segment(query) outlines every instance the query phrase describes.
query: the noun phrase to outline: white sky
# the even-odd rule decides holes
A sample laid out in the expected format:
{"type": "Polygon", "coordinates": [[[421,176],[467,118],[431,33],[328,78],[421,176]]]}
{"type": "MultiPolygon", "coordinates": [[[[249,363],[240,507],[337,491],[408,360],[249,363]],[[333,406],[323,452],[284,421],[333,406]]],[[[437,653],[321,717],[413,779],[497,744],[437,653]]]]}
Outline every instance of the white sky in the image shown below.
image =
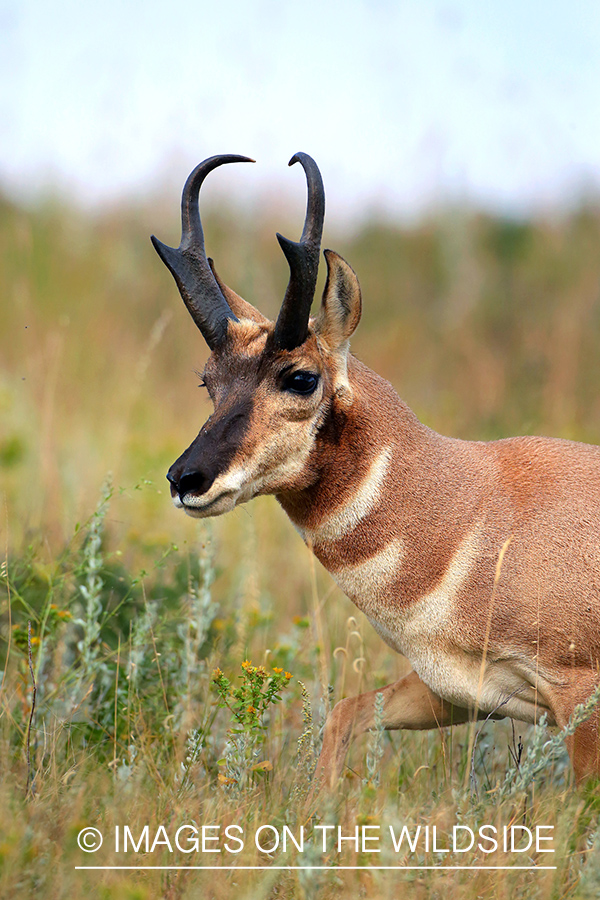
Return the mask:
{"type": "Polygon", "coordinates": [[[324,174],[330,216],[348,216],[377,208],[405,218],[439,202],[465,200],[513,214],[573,200],[597,191],[600,184],[600,4],[595,0],[395,0],[305,0],[301,2],[169,0],[0,0],[0,187],[12,195],[35,196],[40,189],[62,190],[83,202],[113,202],[124,196],[143,196],[168,184],[179,191],[189,170],[203,157],[226,151],[254,156],[259,165],[219,170],[220,189],[244,200],[303,189],[301,174],[287,171],[287,159],[299,149],[314,155],[324,174]]]}

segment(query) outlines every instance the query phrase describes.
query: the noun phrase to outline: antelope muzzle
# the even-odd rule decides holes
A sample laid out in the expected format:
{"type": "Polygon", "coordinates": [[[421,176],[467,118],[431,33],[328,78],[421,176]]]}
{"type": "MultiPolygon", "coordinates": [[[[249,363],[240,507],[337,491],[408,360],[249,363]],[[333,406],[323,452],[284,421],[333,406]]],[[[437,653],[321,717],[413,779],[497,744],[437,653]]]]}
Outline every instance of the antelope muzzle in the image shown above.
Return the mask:
{"type": "Polygon", "coordinates": [[[182,508],[192,516],[218,515],[234,507],[240,497],[243,485],[243,466],[235,464],[236,457],[240,454],[242,441],[248,428],[252,404],[250,400],[241,400],[221,415],[210,417],[192,443],[170,468],[167,475],[175,507],[182,508]]]}

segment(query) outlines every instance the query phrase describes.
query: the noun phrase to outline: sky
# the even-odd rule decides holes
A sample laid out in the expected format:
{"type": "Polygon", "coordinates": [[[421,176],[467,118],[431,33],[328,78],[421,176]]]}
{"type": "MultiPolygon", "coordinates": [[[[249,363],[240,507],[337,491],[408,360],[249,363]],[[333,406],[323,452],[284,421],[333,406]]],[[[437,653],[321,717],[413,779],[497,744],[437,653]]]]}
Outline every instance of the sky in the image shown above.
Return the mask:
{"type": "Polygon", "coordinates": [[[220,171],[218,190],[246,204],[303,194],[303,180],[286,162],[298,149],[310,153],[322,168],[330,213],[341,220],[378,212],[403,220],[444,204],[466,203],[513,215],[572,204],[600,192],[600,4],[594,0],[368,0],[305,0],[301,2],[180,0],[172,5],[160,0],[89,0],[0,0],[0,191],[29,202],[50,191],[85,205],[103,205],[180,189],[187,174],[200,159],[218,153],[240,153],[257,159],[257,166],[232,166],[220,171]]]}

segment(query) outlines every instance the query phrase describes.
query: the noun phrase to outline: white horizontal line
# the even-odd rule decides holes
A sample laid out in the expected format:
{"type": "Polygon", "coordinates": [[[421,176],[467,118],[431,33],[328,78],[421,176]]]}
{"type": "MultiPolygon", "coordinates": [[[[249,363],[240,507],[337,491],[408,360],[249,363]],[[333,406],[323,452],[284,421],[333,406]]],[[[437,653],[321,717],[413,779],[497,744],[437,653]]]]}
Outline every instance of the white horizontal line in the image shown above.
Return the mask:
{"type": "Polygon", "coordinates": [[[264,871],[276,869],[281,870],[298,870],[311,869],[336,871],[337,870],[524,870],[528,871],[537,870],[556,870],[558,866],[493,866],[489,865],[485,866],[434,866],[346,866],[342,865],[338,866],[291,866],[281,865],[247,866],[240,865],[230,866],[221,866],[76,866],[75,870],[222,870],[253,870],[264,871]]]}

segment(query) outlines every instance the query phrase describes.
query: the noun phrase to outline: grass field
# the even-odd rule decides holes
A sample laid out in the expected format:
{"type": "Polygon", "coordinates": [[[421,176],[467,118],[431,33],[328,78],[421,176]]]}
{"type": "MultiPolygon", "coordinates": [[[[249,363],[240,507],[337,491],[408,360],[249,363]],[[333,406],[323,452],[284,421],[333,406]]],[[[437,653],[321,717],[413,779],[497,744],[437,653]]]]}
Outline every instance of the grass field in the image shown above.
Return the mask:
{"type": "MultiPolygon", "coordinates": [[[[28,211],[0,202],[0,566],[0,798],[0,894],[12,898],[242,898],[419,897],[594,898],[600,894],[599,789],[574,789],[559,734],[505,722],[410,735],[376,731],[354,742],[342,790],[308,819],[304,808],[327,708],[343,697],[396,680],[409,665],[386,647],[313,559],[273,498],[261,498],[223,518],[198,524],[172,508],[164,476],[169,465],[192,440],[209,411],[194,371],[202,368],[207,350],[148,241],[151,231],[176,244],[178,224],[163,203],[90,217],[52,202],[28,211]],[[471,828],[552,828],[553,842],[521,852],[481,849],[445,853],[455,825],[471,828]],[[105,840],[97,854],[80,849],[76,837],[86,826],[98,828],[105,840]],[[84,866],[218,866],[214,869],[80,870],[84,866]],[[404,824],[418,840],[414,848],[392,844],[404,824]],[[223,706],[213,680],[217,669],[223,697],[229,682],[238,693],[223,706]],[[357,825],[366,845],[336,839],[354,836],[357,825]],[[429,866],[434,868],[392,870],[374,866],[429,866]],[[269,853],[276,832],[281,845],[269,853]]],[[[471,439],[541,432],[600,444],[600,211],[590,208],[559,218],[514,223],[456,209],[409,229],[371,221],[351,236],[326,235],[325,241],[351,261],[362,283],[365,315],[353,343],[354,353],[390,380],[423,421],[439,431],[471,439]]],[[[241,211],[206,211],[208,249],[227,283],[274,316],[288,275],[273,232],[295,235],[299,226],[263,217],[257,224],[241,211]]]]}

